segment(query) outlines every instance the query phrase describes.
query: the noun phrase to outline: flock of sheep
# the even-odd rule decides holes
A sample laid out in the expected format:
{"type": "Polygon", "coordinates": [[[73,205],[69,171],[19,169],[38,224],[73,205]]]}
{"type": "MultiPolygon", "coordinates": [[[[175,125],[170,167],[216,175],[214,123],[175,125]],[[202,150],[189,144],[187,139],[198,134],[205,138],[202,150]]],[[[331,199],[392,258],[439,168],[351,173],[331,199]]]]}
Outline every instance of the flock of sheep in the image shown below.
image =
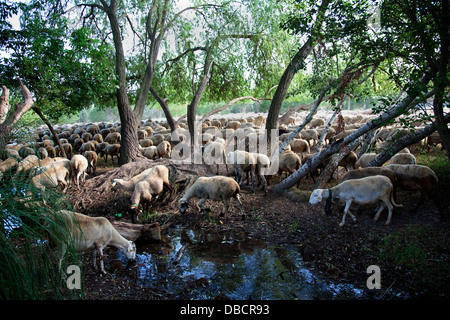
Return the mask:
{"type": "MultiPolygon", "coordinates": [[[[198,178],[185,192],[178,202],[179,211],[184,214],[192,197],[200,198],[199,204],[201,210],[207,199],[224,201],[223,215],[229,210],[229,199],[234,198],[242,214],[242,203],[239,195],[241,187],[246,177],[253,194],[257,180],[266,194],[271,176],[275,174],[281,179],[283,173],[292,174],[310,157],[321,140],[326,144],[348,135],[373,117],[363,113],[344,116],[345,130],[336,134],[338,127],[333,124],[327,132],[325,117],[317,117],[289,143],[288,147],[274,160],[266,154],[245,150],[226,151],[230,142],[223,138],[235,130],[245,130],[245,137],[263,134],[265,118],[261,115],[248,116],[237,119],[223,118],[203,121],[200,132],[204,163],[217,165],[217,176],[198,178]],[[219,157],[228,174],[228,164],[233,166],[235,178],[219,175],[219,157]],[[276,173],[269,170],[276,161],[276,173]]],[[[66,157],[62,157],[62,152],[56,145],[49,131],[40,128],[32,135],[32,141],[17,141],[7,145],[8,158],[0,162],[0,179],[7,179],[10,173],[28,182],[27,196],[45,192],[46,188],[60,188],[64,194],[71,185],[78,189],[88,174],[95,175],[98,158],[103,157],[106,163],[109,156],[114,164],[114,157],[119,157],[120,143],[120,124],[116,123],[58,125],[55,129],[61,142],[66,157]]],[[[347,213],[355,220],[355,216],[349,210],[352,203],[365,204],[380,203],[374,218],[376,221],[384,209],[388,209],[387,225],[391,222],[393,206],[399,206],[395,199],[397,188],[412,191],[420,190],[422,197],[428,195],[440,206],[432,191],[438,179],[436,175],[430,168],[416,164],[416,158],[405,149],[392,157],[389,165],[382,167],[367,167],[368,163],[375,157],[376,153],[366,153],[359,157],[352,151],[338,164],[348,171],[337,186],[327,189],[316,189],[311,193],[310,204],[316,204],[325,199],[338,199],[345,204],[344,215],[339,225],[343,227],[347,213]]],[[[113,190],[122,190],[130,195],[130,210],[132,214],[132,223],[136,222],[139,212],[148,208],[153,197],[169,191],[169,203],[172,193],[168,168],[163,165],[156,165],[128,179],[112,179],[113,190]]],[[[120,236],[105,218],[96,218],[69,211],[61,210],[61,214],[80,223],[83,239],[78,246],[81,251],[95,246],[101,257],[103,248],[107,245],[117,246],[130,259],[135,259],[135,248],[133,243],[120,236]]],[[[164,122],[148,120],[142,122],[138,130],[139,146],[142,156],[151,159],[162,157],[172,158],[178,141],[172,141],[172,134],[164,122]]],[[[402,133],[402,129],[395,127],[386,127],[375,134],[375,143],[383,148],[392,142],[395,136],[402,133]]],[[[291,117],[279,129],[280,145],[303,119],[291,117]]],[[[179,128],[187,134],[187,124],[179,120],[179,128]]],[[[323,168],[331,158],[324,159],[323,168]]],[[[61,247],[61,258],[65,250],[61,247]]],[[[102,273],[104,268],[100,258],[102,273]]]]}

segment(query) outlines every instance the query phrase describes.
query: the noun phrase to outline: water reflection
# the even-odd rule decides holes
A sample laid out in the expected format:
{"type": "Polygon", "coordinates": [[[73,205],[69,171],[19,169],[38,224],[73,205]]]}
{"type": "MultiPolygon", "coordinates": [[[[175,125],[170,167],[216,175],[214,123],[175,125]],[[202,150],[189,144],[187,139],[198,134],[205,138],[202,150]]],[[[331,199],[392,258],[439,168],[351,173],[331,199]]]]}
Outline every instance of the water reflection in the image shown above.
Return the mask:
{"type": "Polygon", "coordinates": [[[350,284],[331,283],[322,280],[303,265],[302,258],[298,251],[295,247],[284,248],[269,246],[263,242],[252,238],[248,233],[209,233],[203,230],[179,229],[174,230],[169,236],[165,236],[159,244],[139,247],[136,265],[136,281],[140,286],[162,287],[179,298],[185,291],[186,286],[190,286],[190,296],[196,299],[214,299],[220,292],[235,300],[248,299],[273,299],[277,300],[296,299],[363,299],[368,298],[367,292],[350,284]],[[187,246],[179,263],[174,265],[177,254],[183,246],[187,246]]]}

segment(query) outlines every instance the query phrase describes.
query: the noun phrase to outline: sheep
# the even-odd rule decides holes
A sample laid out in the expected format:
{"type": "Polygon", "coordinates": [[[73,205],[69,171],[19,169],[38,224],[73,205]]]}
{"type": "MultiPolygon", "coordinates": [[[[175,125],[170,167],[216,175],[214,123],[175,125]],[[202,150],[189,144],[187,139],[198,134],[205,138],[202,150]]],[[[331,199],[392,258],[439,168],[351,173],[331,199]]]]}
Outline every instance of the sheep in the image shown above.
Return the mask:
{"type": "MultiPolygon", "coordinates": [[[[103,249],[108,246],[112,246],[117,248],[124,253],[129,260],[136,260],[136,247],[133,241],[130,241],[121,236],[109,221],[103,217],[91,217],[76,212],[65,210],[61,210],[56,214],[55,221],[59,220],[64,223],[68,233],[68,239],[73,240],[74,249],[81,252],[89,249],[95,247],[93,263],[96,268],[96,253],[99,252],[100,269],[103,274],[106,274],[104,263],[103,249]]],[[[59,244],[58,250],[59,260],[59,270],[61,266],[67,247],[67,242],[59,244]]]]}
{"type": "MultiPolygon", "coordinates": [[[[209,165],[214,163],[215,161],[216,165],[216,175],[219,175],[219,164],[225,164],[226,170],[228,176],[228,167],[226,163],[225,144],[220,141],[215,140],[217,141],[210,141],[202,148],[203,150],[203,158],[205,163],[209,165]]],[[[222,141],[223,139],[218,138],[222,141]]]]}
{"type": "Polygon", "coordinates": [[[158,151],[156,146],[148,146],[150,147],[140,148],[139,148],[143,156],[149,159],[153,159],[152,160],[156,159],[159,155],[158,151]]]}
{"type": "Polygon", "coordinates": [[[220,216],[225,215],[229,208],[229,200],[232,196],[236,201],[243,215],[243,210],[239,195],[240,191],[240,186],[233,178],[222,176],[214,176],[212,177],[199,177],[186,192],[183,197],[179,201],[178,206],[181,213],[185,213],[188,206],[188,201],[194,197],[200,198],[198,205],[202,211],[204,210],[203,205],[207,199],[216,200],[222,200],[224,204],[224,208],[220,216]]]}
{"type": "Polygon", "coordinates": [[[375,153],[366,153],[362,155],[361,155],[357,162],[356,160],[355,167],[355,169],[362,168],[366,168],[371,161],[375,159],[378,155],[375,153]]]}
{"type": "MultiPolygon", "coordinates": [[[[169,181],[169,171],[167,167],[163,165],[158,165],[150,169],[143,179],[135,183],[133,193],[131,197],[131,204],[130,208],[132,216],[132,222],[135,223],[137,219],[139,207],[142,201],[142,206],[144,211],[148,209],[151,200],[153,195],[158,195],[162,193],[165,189],[163,188],[169,189],[170,193],[166,205],[170,200],[172,192],[172,188],[169,181]]],[[[164,192],[163,195],[164,198],[164,192]]]]}
{"type": "Polygon", "coordinates": [[[434,171],[428,167],[423,165],[406,164],[388,164],[386,167],[394,171],[397,177],[397,183],[399,188],[408,191],[420,191],[421,197],[417,205],[412,211],[416,211],[424,201],[425,195],[431,198],[441,213],[441,219],[442,215],[439,198],[434,194],[433,189],[438,182],[438,178],[434,171]]]}
{"type": "Polygon", "coordinates": [[[96,152],[94,151],[87,151],[84,153],[84,157],[87,159],[88,163],[87,173],[92,173],[94,177],[96,172],[96,167],[98,159],[98,156],[96,152]]]}
{"type": "Polygon", "coordinates": [[[416,164],[416,158],[410,153],[398,153],[391,157],[390,162],[390,164],[416,164]]]}
{"type": "Polygon", "coordinates": [[[114,165],[114,156],[116,156],[118,162],[120,149],[120,144],[109,144],[104,148],[105,162],[106,164],[108,156],[109,154],[111,157],[112,162],[114,165]]]}
{"type": "Polygon", "coordinates": [[[257,160],[248,152],[240,150],[235,150],[237,151],[232,151],[227,154],[227,163],[232,163],[234,167],[235,175],[238,182],[239,186],[241,186],[243,182],[245,177],[244,172],[250,171],[252,187],[251,192],[254,193],[254,178],[257,160]]]}
{"type": "Polygon", "coordinates": [[[22,177],[26,175],[27,176],[29,172],[30,171],[36,166],[37,166],[39,162],[39,158],[35,155],[30,155],[25,158],[19,162],[16,172],[16,176],[21,178],[22,177]]]}
{"type": "Polygon", "coordinates": [[[115,144],[120,143],[121,139],[121,134],[118,132],[111,132],[104,138],[104,142],[108,142],[110,144],[115,144]]]}
{"type": "Polygon", "coordinates": [[[282,172],[288,172],[286,173],[291,174],[293,173],[301,167],[302,163],[300,157],[295,153],[291,151],[285,151],[279,156],[278,171],[278,175],[281,181],[282,176],[282,172]]]}
{"type": "Polygon", "coordinates": [[[292,139],[290,143],[291,149],[293,152],[298,153],[303,157],[303,153],[306,152],[306,153],[310,153],[310,148],[309,144],[306,140],[302,139],[292,139]]]}
{"type": "Polygon", "coordinates": [[[344,215],[340,224],[339,225],[341,228],[345,223],[345,218],[348,212],[354,221],[356,221],[356,217],[349,211],[350,205],[354,202],[358,204],[371,204],[382,201],[380,206],[374,217],[374,221],[377,221],[382,211],[387,207],[389,211],[388,213],[388,217],[385,224],[390,225],[393,207],[393,205],[399,207],[401,205],[396,204],[393,198],[393,186],[389,178],[384,176],[376,175],[353,180],[347,180],[332,188],[326,189],[315,189],[312,193],[310,197],[309,203],[314,205],[325,199],[331,198],[332,199],[336,198],[345,203],[344,215]]]}
{"type": "Polygon", "coordinates": [[[83,183],[85,179],[86,171],[89,165],[87,158],[82,155],[77,154],[73,156],[70,162],[70,174],[71,178],[78,189],[80,184],[80,179],[82,183],[83,183]]]}
{"type": "Polygon", "coordinates": [[[266,173],[267,174],[270,167],[270,161],[269,157],[263,154],[257,153],[251,153],[251,155],[253,155],[256,160],[256,165],[255,170],[256,174],[258,177],[258,187],[261,183],[263,184],[262,188],[266,195],[267,195],[268,191],[267,190],[267,181],[265,177],[266,173]]]}
{"type": "Polygon", "coordinates": [[[14,158],[8,158],[0,164],[0,180],[2,179],[5,172],[16,169],[16,168],[18,165],[18,161],[14,158]]]}
{"type": "Polygon", "coordinates": [[[58,166],[56,167],[52,167],[45,171],[33,177],[30,182],[27,192],[27,196],[31,195],[33,189],[40,189],[43,193],[46,188],[53,188],[57,187],[61,183],[64,187],[62,191],[64,194],[67,190],[69,182],[69,170],[62,166],[58,166]]]}
{"type": "Polygon", "coordinates": [[[301,134],[304,140],[308,141],[308,145],[309,143],[311,148],[312,147],[317,143],[319,139],[319,135],[317,130],[315,129],[303,129],[305,130],[301,130],[301,134]],[[314,140],[313,144],[310,144],[310,140],[314,140]]]}
{"type": "Polygon", "coordinates": [[[169,142],[164,140],[165,141],[161,141],[157,146],[158,153],[160,158],[164,158],[165,157],[169,158],[170,156],[171,150],[171,146],[169,142]]]}

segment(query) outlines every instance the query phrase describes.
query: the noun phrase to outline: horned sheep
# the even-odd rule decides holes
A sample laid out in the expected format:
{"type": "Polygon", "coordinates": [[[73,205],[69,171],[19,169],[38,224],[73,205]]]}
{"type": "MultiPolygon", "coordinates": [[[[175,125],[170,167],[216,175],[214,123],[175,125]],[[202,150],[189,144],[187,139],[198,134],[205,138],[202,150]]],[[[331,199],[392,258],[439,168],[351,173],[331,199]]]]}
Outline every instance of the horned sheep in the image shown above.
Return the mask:
{"type": "Polygon", "coordinates": [[[309,200],[310,204],[316,204],[320,202],[324,199],[338,199],[343,202],[345,202],[344,214],[341,222],[338,226],[342,227],[345,223],[345,218],[348,212],[355,222],[356,218],[350,211],[350,205],[354,202],[358,204],[372,204],[381,201],[381,205],[375,215],[374,221],[377,221],[382,211],[387,207],[388,209],[388,217],[385,224],[388,225],[391,221],[393,206],[399,206],[394,202],[393,195],[393,186],[389,178],[384,176],[376,175],[353,180],[347,180],[332,188],[326,189],[317,189],[312,192],[309,200]]]}
{"type": "Polygon", "coordinates": [[[232,196],[236,201],[240,209],[242,215],[243,211],[242,204],[239,197],[240,189],[239,185],[233,178],[222,176],[214,176],[212,177],[199,177],[186,192],[183,197],[179,201],[178,206],[181,213],[185,212],[188,206],[188,201],[194,197],[200,198],[198,205],[203,211],[203,204],[207,199],[216,200],[222,200],[224,204],[224,208],[220,216],[222,216],[229,210],[229,200],[232,196]]]}

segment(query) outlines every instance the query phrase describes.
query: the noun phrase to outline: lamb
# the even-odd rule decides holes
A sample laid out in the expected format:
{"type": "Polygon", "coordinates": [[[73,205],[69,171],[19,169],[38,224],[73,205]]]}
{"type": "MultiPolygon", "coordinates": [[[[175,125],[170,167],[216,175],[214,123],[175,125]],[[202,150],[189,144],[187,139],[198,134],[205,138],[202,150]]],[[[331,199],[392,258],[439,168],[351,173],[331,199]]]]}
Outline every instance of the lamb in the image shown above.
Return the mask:
{"type": "Polygon", "coordinates": [[[232,196],[236,201],[243,215],[243,210],[239,195],[240,191],[239,185],[233,178],[222,176],[214,176],[212,177],[199,177],[194,183],[186,192],[184,196],[179,201],[178,206],[181,213],[185,213],[188,206],[188,201],[194,197],[200,198],[199,204],[200,209],[204,210],[203,205],[208,198],[212,200],[222,200],[224,204],[224,208],[220,216],[222,216],[229,210],[229,200],[232,196]]]}
{"type": "Polygon", "coordinates": [[[400,188],[407,191],[420,191],[421,197],[417,205],[413,210],[417,210],[424,201],[425,195],[431,198],[441,213],[441,219],[442,217],[442,212],[440,206],[440,202],[437,196],[434,194],[433,189],[438,182],[438,178],[434,171],[428,167],[423,165],[416,165],[412,164],[408,165],[400,164],[390,164],[385,167],[392,170],[396,175],[399,189],[400,188]]]}
{"type": "Polygon", "coordinates": [[[33,189],[40,189],[43,193],[46,188],[55,188],[61,183],[64,187],[62,191],[64,193],[66,192],[68,187],[69,181],[69,170],[62,166],[56,166],[58,167],[53,167],[33,177],[30,182],[29,187],[27,191],[27,196],[31,195],[33,189]]]}
{"type": "Polygon", "coordinates": [[[401,207],[393,201],[393,186],[389,178],[384,176],[376,175],[353,180],[347,180],[332,188],[328,189],[317,189],[312,192],[309,200],[310,204],[316,204],[320,202],[324,199],[335,198],[345,203],[344,215],[340,224],[339,225],[341,228],[345,223],[345,218],[348,212],[355,222],[357,218],[349,211],[350,205],[354,202],[358,204],[370,204],[382,201],[380,206],[374,217],[374,221],[377,221],[382,211],[387,207],[389,211],[388,213],[388,217],[385,224],[389,225],[391,221],[393,206],[401,207]]]}
{"type": "Polygon", "coordinates": [[[390,162],[390,164],[416,164],[416,158],[410,153],[398,153],[391,157],[390,162]]]}
{"type": "Polygon", "coordinates": [[[71,179],[77,187],[78,190],[80,183],[80,179],[82,183],[85,181],[86,170],[88,169],[89,163],[88,165],[88,160],[82,155],[77,154],[73,156],[70,162],[70,173],[71,179]]]}
{"type": "MultiPolygon", "coordinates": [[[[163,165],[158,165],[151,168],[149,172],[145,176],[145,178],[141,180],[134,185],[134,189],[131,198],[131,204],[130,208],[132,213],[132,222],[135,223],[137,219],[139,208],[139,206],[142,202],[142,206],[144,211],[148,209],[152,196],[161,194],[165,189],[163,188],[169,189],[170,193],[166,205],[170,200],[172,192],[172,188],[169,181],[169,171],[167,167],[163,165]]],[[[164,192],[163,195],[164,198],[164,192]]]]}
{"type": "MultiPolygon", "coordinates": [[[[101,272],[105,275],[103,249],[108,246],[112,246],[117,248],[124,253],[129,260],[136,260],[136,247],[134,242],[128,240],[121,236],[118,232],[106,218],[102,217],[92,217],[71,211],[65,210],[60,210],[55,218],[56,221],[61,220],[61,223],[64,223],[68,233],[68,240],[73,240],[74,249],[78,251],[86,251],[91,248],[95,247],[93,264],[96,268],[96,253],[99,252],[100,268],[101,272]]],[[[58,252],[59,254],[59,268],[61,268],[62,260],[65,254],[67,247],[67,242],[60,244],[58,252]]]]}
{"type": "Polygon", "coordinates": [[[87,159],[88,163],[88,167],[86,171],[88,173],[92,173],[94,177],[96,172],[96,167],[98,160],[98,156],[96,152],[94,151],[87,151],[84,153],[84,157],[87,159]]]}
{"type": "Polygon", "coordinates": [[[256,166],[257,162],[253,155],[245,151],[238,150],[227,153],[227,163],[233,163],[235,173],[239,186],[241,186],[243,182],[245,177],[244,173],[250,170],[252,187],[251,192],[254,193],[254,178],[256,166]]]}

